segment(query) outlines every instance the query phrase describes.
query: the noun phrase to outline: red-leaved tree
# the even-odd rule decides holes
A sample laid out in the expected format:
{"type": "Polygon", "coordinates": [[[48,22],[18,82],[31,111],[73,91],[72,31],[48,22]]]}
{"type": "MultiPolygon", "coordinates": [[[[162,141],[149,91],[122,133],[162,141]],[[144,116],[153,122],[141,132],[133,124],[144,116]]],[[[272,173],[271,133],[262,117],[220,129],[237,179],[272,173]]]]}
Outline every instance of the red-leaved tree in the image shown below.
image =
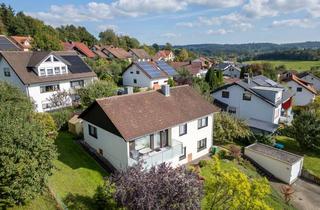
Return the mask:
{"type": "Polygon", "coordinates": [[[150,210],[157,209],[200,209],[200,205],[203,192],[203,184],[198,175],[195,173],[183,167],[174,168],[168,164],[163,163],[156,167],[153,167],[148,170],[144,170],[141,164],[131,167],[126,171],[115,174],[112,179],[116,186],[115,199],[117,203],[129,209],[146,209],[150,210]]]}

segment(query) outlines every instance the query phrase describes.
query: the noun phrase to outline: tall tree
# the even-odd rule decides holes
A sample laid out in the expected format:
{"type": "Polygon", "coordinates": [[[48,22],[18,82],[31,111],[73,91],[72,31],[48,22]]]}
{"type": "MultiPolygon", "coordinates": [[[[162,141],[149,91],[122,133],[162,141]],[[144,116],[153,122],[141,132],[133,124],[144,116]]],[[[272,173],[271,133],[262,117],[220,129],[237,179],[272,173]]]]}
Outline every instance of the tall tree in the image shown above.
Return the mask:
{"type": "Polygon", "coordinates": [[[99,42],[102,44],[107,45],[112,45],[116,47],[120,45],[119,44],[118,38],[115,32],[111,29],[108,29],[104,31],[99,33],[99,38],[100,38],[99,42]]]}
{"type": "Polygon", "coordinates": [[[168,50],[172,51],[173,49],[173,47],[171,43],[166,43],[163,49],[166,50],[168,50]]]}
{"type": "Polygon", "coordinates": [[[77,41],[86,43],[89,46],[93,46],[97,41],[95,37],[90,33],[89,33],[85,27],[79,26],[77,27],[73,25],[68,25],[64,26],[61,26],[57,28],[56,28],[59,33],[59,36],[61,40],[66,41],[77,41]]]}
{"type": "Polygon", "coordinates": [[[56,150],[52,138],[49,137],[45,123],[37,117],[34,117],[33,105],[28,97],[16,88],[0,81],[0,133],[1,131],[0,140],[0,190],[1,194],[0,199],[0,206],[3,208],[15,204],[22,204],[29,201],[42,191],[46,184],[47,179],[50,174],[53,167],[53,161],[57,156],[56,150]]]}
{"type": "Polygon", "coordinates": [[[177,60],[180,61],[184,61],[188,60],[188,51],[187,50],[183,48],[184,49],[181,49],[177,57],[177,60]]]}
{"type": "Polygon", "coordinates": [[[219,70],[213,69],[215,68],[210,68],[206,74],[205,79],[205,80],[210,86],[212,90],[223,85],[223,75],[221,71],[219,70]]]}

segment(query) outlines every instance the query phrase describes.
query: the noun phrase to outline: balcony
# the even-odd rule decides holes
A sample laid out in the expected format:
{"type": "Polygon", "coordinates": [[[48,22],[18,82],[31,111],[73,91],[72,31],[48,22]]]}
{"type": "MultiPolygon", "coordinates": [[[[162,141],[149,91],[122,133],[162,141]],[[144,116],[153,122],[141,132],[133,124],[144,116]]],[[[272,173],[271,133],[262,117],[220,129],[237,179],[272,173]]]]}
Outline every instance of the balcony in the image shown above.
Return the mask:
{"type": "Polygon", "coordinates": [[[144,168],[150,168],[153,166],[158,165],[162,163],[167,162],[169,163],[173,158],[181,156],[183,153],[183,143],[172,139],[172,143],[171,146],[169,146],[152,150],[151,148],[144,148],[137,151],[138,150],[131,151],[131,154],[129,158],[129,166],[136,164],[140,161],[142,161],[144,168]]]}

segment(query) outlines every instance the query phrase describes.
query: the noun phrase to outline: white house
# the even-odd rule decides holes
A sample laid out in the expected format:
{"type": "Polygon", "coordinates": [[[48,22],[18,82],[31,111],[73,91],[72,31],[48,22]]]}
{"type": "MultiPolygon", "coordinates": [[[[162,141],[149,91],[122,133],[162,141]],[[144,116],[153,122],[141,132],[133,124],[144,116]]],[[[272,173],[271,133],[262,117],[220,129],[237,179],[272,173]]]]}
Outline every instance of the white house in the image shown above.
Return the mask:
{"type": "Polygon", "coordinates": [[[317,92],[320,92],[320,78],[311,73],[305,72],[302,73],[298,75],[299,78],[312,84],[312,85],[317,92]]]}
{"type": "Polygon", "coordinates": [[[112,165],[116,170],[124,170],[129,166],[135,165],[138,161],[143,161],[146,168],[165,162],[176,166],[184,164],[194,160],[208,153],[212,145],[213,119],[214,113],[219,111],[219,109],[205,100],[192,88],[188,86],[178,86],[170,89],[168,85],[164,85],[161,89],[106,98],[98,99],[79,116],[83,121],[84,141],[92,148],[112,165]]]}
{"type": "Polygon", "coordinates": [[[281,116],[284,118],[292,118],[291,109],[291,95],[281,86],[277,83],[261,75],[251,78],[247,78],[243,80],[239,80],[225,85],[213,91],[212,95],[215,103],[223,107],[223,109],[239,118],[247,121],[249,126],[254,130],[259,131],[272,133],[277,129],[281,116]]]}
{"type": "Polygon", "coordinates": [[[294,94],[293,99],[293,104],[297,106],[305,106],[313,102],[317,93],[312,84],[312,83],[306,81],[297,77],[298,76],[292,75],[289,77],[284,79],[283,82],[287,89],[294,94]]]}
{"type": "Polygon", "coordinates": [[[282,181],[288,184],[292,184],[293,182],[297,180],[301,173],[303,165],[303,157],[295,154],[291,153],[263,144],[259,143],[255,143],[246,147],[244,151],[245,156],[246,156],[272,175],[282,181]]]}
{"type": "Polygon", "coordinates": [[[20,88],[24,92],[33,100],[36,110],[40,112],[53,110],[62,107],[49,100],[52,96],[60,91],[65,91],[70,95],[66,97],[64,106],[71,105],[73,100],[77,100],[78,97],[75,93],[75,89],[86,85],[96,79],[96,75],[75,52],[54,52],[8,51],[2,51],[0,59],[0,80],[5,81],[20,88]]]}
{"type": "Polygon", "coordinates": [[[224,76],[227,76],[233,78],[240,78],[241,69],[233,63],[229,62],[222,62],[224,63],[220,63],[215,66],[215,68],[222,71],[224,76]]]}
{"type": "Polygon", "coordinates": [[[163,61],[167,62],[170,61],[174,61],[175,57],[174,53],[170,50],[161,50],[157,52],[153,59],[153,60],[158,61],[163,61]]]}
{"type": "Polygon", "coordinates": [[[173,76],[177,74],[175,70],[170,66],[164,62],[163,61],[159,61],[157,62],[134,62],[127,68],[123,74],[123,85],[125,86],[140,87],[145,87],[153,89],[158,89],[163,85],[168,83],[168,79],[173,76]]]}

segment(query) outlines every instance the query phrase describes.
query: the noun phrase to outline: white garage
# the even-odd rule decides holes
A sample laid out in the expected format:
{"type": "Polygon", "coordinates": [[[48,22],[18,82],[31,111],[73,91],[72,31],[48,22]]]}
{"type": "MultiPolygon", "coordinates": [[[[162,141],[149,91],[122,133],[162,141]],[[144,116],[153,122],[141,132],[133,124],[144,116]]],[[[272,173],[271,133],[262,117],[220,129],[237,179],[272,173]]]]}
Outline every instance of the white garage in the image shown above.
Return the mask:
{"type": "Polygon", "coordinates": [[[303,157],[286,151],[275,148],[274,147],[259,143],[255,143],[246,147],[245,148],[244,154],[250,159],[270,173],[275,177],[282,181],[286,183],[291,184],[300,176],[303,164],[303,157]]]}

